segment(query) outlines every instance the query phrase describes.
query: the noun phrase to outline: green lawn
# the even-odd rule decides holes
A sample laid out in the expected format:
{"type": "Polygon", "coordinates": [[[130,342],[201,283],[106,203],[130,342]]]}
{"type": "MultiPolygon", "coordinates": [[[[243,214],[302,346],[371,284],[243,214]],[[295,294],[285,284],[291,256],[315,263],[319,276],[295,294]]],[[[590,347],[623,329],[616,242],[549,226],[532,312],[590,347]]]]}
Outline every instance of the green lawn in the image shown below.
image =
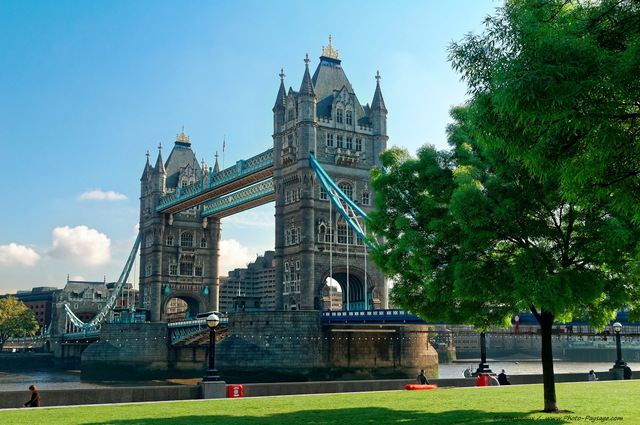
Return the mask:
{"type": "Polygon", "coordinates": [[[272,424],[276,425],[321,424],[481,424],[519,423],[556,424],[571,423],[640,424],[640,381],[614,381],[608,382],[556,384],[560,409],[573,411],[571,414],[532,413],[543,408],[541,385],[445,389],[421,391],[408,391],[258,398],[229,399],[152,403],[87,407],[24,409],[13,411],[0,411],[0,424],[56,425],[97,424],[130,425],[217,424],[272,424]]]}

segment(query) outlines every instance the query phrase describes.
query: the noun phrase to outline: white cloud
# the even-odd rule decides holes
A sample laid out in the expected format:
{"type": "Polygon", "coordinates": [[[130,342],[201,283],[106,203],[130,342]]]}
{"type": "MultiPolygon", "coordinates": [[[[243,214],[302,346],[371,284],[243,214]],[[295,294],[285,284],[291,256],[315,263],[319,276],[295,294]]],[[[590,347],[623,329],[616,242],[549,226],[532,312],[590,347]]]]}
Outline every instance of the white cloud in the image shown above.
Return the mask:
{"type": "Polygon", "coordinates": [[[251,249],[241,245],[238,241],[234,239],[222,240],[220,244],[220,252],[219,275],[226,276],[228,272],[237,268],[244,268],[249,263],[255,261],[256,257],[256,253],[251,249]]]}
{"type": "Polygon", "coordinates": [[[22,245],[18,245],[14,243],[10,243],[9,245],[4,245],[0,246],[0,265],[7,265],[12,266],[16,265],[27,266],[34,266],[40,259],[40,255],[31,248],[22,245]]]}
{"type": "Polygon", "coordinates": [[[70,281],[83,282],[87,281],[84,276],[80,275],[72,275],[74,276],[70,276],[69,279],[70,281]]]}
{"type": "Polygon", "coordinates": [[[90,266],[102,265],[109,261],[111,256],[110,250],[111,242],[109,238],[104,234],[84,226],[79,226],[72,228],[66,226],[55,228],[52,233],[53,247],[49,254],[50,256],[61,259],[69,260],[78,264],[90,266]]]}
{"type": "Polygon", "coordinates": [[[89,190],[79,195],[77,199],[80,201],[118,201],[127,200],[127,196],[113,191],[89,190]]]}

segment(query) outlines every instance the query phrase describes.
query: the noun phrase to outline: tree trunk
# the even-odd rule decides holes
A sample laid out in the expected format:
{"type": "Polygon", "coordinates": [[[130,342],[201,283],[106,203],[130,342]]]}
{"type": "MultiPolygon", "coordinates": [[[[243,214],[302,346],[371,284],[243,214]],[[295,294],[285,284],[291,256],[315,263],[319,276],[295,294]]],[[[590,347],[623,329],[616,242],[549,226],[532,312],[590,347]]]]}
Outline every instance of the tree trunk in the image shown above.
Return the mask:
{"type": "Polygon", "coordinates": [[[542,312],[536,315],[540,324],[541,332],[541,358],[543,374],[544,406],[544,412],[550,412],[558,410],[555,388],[555,381],[553,363],[552,336],[552,328],[554,319],[554,315],[543,310],[542,312]]]}

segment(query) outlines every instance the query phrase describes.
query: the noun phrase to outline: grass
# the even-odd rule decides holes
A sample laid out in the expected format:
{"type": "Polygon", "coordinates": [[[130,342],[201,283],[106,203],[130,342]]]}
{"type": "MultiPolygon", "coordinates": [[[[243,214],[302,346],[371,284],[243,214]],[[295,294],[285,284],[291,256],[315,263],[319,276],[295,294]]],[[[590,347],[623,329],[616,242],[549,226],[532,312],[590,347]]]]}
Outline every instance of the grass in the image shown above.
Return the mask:
{"type": "Polygon", "coordinates": [[[444,389],[425,391],[405,391],[278,397],[209,400],[59,408],[24,409],[12,411],[0,411],[0,424],[85,425],[103,424],[122,425],[163,425],[186,424],[200,425],[271,424],[276,425],[319,424],[515,424],[519,423],[554,424],[596,423],[607,424],[640,424],[640,409],[638,405],[640,381],[625,381],[570,383],[556,384],[559,409],[573,411],[569,414],[535,413],[543,408],[542,385],[444,389]]]}

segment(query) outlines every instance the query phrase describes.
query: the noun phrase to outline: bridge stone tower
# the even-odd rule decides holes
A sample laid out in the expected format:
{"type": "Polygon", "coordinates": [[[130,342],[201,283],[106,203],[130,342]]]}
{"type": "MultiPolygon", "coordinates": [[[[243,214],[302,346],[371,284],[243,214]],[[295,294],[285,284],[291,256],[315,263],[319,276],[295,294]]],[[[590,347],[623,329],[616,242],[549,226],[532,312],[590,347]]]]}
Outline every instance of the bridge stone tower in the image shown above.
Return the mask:
{"type": "MultiPolygon", "coordinates": [[[[184,126],[181,134],[177,135],[176,141],[167,161],[163,162],[161,145],[154,167],[149,163],[149,155],[141,178],[140,223],[141,244],[140,249],[140,308],[149,311],[151,322],[167,321],[171,320],[168,308],[170,300],[180,298],[187,304],[187,316],[193,317],[200,312],[218,309],[218,265],[221,224],[219,218],[203,218],[199,215],[203,206],[197,206],[172,215],[155,212],[161,197],[179,190],[203,179],[208,171],[204,165],[200,167],[192,150],[189,137],[184,134],[184,126]]],[[[212,172],[218,172],[217,162],[212,172]]]]}
{"type": "Polygon", "coordinates": [[[276,194],[275,230],[276,274],[276,307],[284,310],[331,309],[331,291],[327,283],[331,277],[341,285],[343,296],[343,308],[351,310],[385,308],[387,292],[384,277],[369,258],[368,249],[330,204],[329,196],[321,185],[310,165],[310,153],[314,155],[323,168],[342,190],[366,212],[371,211],[373,194],[370,185],[369,170],[380,163],[377,155],[387,147],[387,113],[380,87],[380,75],[376,76],[377,83],[371,105],[361,105],[342,67],[337,51],[333,49],[330,37],[328,47],[324,48],[314,75],[310,75],[308,54],[305,60],[305,69],[299,91],[285,89],[283,71],[280,75],[281,82],[274,107],[274,179],[276,194]]]}

